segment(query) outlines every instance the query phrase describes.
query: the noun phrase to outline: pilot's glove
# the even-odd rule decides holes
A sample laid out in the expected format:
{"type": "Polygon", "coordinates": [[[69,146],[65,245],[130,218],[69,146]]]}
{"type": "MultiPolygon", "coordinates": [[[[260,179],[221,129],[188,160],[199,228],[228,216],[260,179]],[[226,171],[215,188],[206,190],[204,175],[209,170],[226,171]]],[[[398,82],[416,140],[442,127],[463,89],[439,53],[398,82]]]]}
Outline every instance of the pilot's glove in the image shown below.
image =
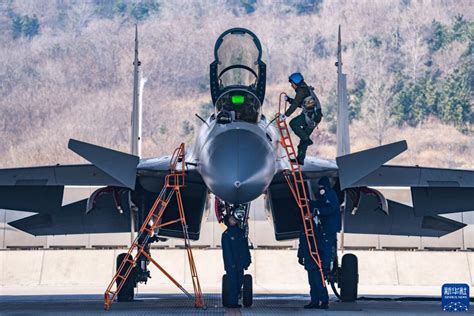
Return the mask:
{"type": "Polygon", "coordinates": [[[299,257],[298,260],[298,262],[299,264],[304,266],[304,258],[303,257],[299,257]]]}
{"type": "Polygon", "coordinates": [[[293,100],[293,99],[286,95],[285,95],[284,99],[286,102],[290,102],[290,104],[293,100]]]}
{"type": "Polygon", "coordinates": [[[287,116],[284,114],[280,114],[279,119],[281,121],[286,120],[287,116]]]}

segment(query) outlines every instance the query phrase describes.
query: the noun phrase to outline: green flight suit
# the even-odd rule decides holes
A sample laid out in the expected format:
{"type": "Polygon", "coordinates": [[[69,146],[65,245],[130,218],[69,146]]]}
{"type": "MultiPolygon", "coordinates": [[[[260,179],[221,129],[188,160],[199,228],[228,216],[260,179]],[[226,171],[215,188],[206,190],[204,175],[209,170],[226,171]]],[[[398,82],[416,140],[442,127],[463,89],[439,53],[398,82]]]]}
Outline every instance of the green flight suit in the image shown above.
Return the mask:
{"type": "MultiPolygon", "coordinates": [[[[306,122],[305,114],[302,111],[300,114],[291,120],[289,124],[293,131],[300,139],[298,146],[298,163],[303,164],[308,146],[312,144],[310,137],[311,133],[314,131],[315,127],[309,127],[306,122]]],[[[294,99],[289,98],[290,106],[285,113],[288,118],[298,107],[302,109],[303,102],[305,98],[311,95],[308,85],[304,81],[300,83],[296,89],[296,94],[294,99]]]]}

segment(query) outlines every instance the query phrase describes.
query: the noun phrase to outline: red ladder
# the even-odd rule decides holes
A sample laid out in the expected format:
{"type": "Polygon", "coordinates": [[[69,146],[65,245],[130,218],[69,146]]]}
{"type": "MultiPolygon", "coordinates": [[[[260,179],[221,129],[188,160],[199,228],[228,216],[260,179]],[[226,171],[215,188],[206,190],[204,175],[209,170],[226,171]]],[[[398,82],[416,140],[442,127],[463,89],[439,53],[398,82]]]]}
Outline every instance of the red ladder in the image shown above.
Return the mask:
{"type": "Polygon", "coordinates": [[[313,216],[308,201],[305,184],[303,178],[300,166],[297,161],[297,157],[286,121],[286,119],[281,119],[281,115],[286,112],[287,104],[285,100],[282,114],[282,100],[286,93],[281,93],[279,97],[279,112],[276,121],[281,136],[280,143],[285,150],[291,167],[290,172],[286,171],[283,173],[298,206],[299,207],[309,251],[312,258],[316,264],[320,272],[322,280],[323,286],[326,287],[325,279],[323,273],[321,260],[318,252],[315,233],[313,216]]]}
{"type": "Polygon", "coordinates": [[[150,210],[128,252],[124,259],[118,268],[107,289],[104,294],[104,309],[108,310],[122,288],[130,274],[138,259],[143,255],[151,262],[173,283],[190,298],[193,296],[187,291],[162,267],[156,262],[146,250],[145,246],[148,241],[154,234],[155,230],[174,223],[181,222],[183,230],[183,235],[187,252],[191,273],[194,291],[195,307],[204,307],[204,302],[199,280],[193,256],[188,234],[186,220],[180,190],[184,185],[185,173],[185,153],[184,144],[181,144],[173,153],[170,163],[170,172],[165,178],[165,185],[150,210]],[[161,223],[162,217],[174,194],[176,195],[179,212],[179,219],[161,223]],[[181,166],[180,170],[176,170],[179,162],[181,166]],[[115,284],[117,289],[112,290],[115,284]]]}

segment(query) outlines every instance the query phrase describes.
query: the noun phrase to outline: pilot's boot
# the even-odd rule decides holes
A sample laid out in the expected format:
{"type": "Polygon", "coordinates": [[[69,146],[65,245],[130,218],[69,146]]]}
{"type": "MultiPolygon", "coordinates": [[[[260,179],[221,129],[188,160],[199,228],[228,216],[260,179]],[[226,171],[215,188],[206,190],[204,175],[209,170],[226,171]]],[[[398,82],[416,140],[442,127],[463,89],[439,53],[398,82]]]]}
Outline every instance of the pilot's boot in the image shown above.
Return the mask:
{"type": "Polygon", "coordinates": [[[304,162],[308,145],[307,143],[302,140],[298,146],[298,151],[297,160],[299,165],[304,165],[304,162]]]}
{"type": "Polygon", "coordinates": [[[305,154],[301,154],[303,155],[299,155],[297,158],[298,164],[302,166],[303,164],[304,166],[305,154]]]}

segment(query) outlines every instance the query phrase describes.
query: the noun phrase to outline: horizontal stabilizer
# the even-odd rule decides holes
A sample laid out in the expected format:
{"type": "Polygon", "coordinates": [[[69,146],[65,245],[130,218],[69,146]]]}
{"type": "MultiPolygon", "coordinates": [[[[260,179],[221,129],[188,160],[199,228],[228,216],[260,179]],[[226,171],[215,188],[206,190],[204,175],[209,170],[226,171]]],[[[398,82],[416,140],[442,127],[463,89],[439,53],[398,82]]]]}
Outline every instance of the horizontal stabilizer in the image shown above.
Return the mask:
{"type": "Polygon", "coordinates": [[[133,189],[135,188],[137,166],[139,162],[139,157],[110,149],[72,139],[69,140],[68,148],[87,160],[106,173],[110,176],[118,181],[126,187],[133,189]]]}
{"type": "Polygon", "coordinates": [[[443,214],[459,212],[474,211],[474,188],[444,187],[412,187],[411,190],[415,214],[419,216],[438,214],[443,214]]]}
{"type": "Polygon", "coordinates": [[[18,229],[36,236],[72,234],[101,233],[130,232],[130,211],[127,205],[128,195],[124,194],[122,197],[123,206],[123,213],[119,213],[111,195],[105,195],[99,199],[94,210],[87,214],[85,212],[87,203],[87,199],[82,200],[65,206],[56,211],[43,213],[38,214],[8,223],[10,225],[18,229]]]}
{"type": "Polygon", "coordinates": [[[406,141],[401,141],[399,142],[393,143],[346,155],[337,157],[336,160],[339,170],[339,176],[341,188],[342,189],[353,187],[356,182],[374,171],[388,161],[392,159],[407,149],[407,145],[406,141]]]}
{"type": "Polygon", "coordinates": [[[443,231],[447,233],[453,232],[466,226],[466,224],[460,223],[460,222],[443,217],[439,216],[424,216],[422,222],[422,228],[425,230],[433,230],[442,232],[443,231]]]}
{"type": "Polygon", "coordinates": [[[51,211],[60,209],[62,204],[64,187],[62,186],[26,186],[0,186],[0,209],[34,212],[40,212],[51,211]]]}
{"type": "Polygon", "coordinates": [[[349,233],[368,234],[393,235],[408,236],[440,237],[462,228],[467,225],[456,221],[439,216],[433,216],[417,217],[412,207],[388,199],[389,212],[388,216],[377,207],[378,201],[372,201],[373,197],[369,196],[365,196],[364,200],[361,201],[360,206],[355,215],[348,213],[345,214],[345,232],[349,233]]]}

